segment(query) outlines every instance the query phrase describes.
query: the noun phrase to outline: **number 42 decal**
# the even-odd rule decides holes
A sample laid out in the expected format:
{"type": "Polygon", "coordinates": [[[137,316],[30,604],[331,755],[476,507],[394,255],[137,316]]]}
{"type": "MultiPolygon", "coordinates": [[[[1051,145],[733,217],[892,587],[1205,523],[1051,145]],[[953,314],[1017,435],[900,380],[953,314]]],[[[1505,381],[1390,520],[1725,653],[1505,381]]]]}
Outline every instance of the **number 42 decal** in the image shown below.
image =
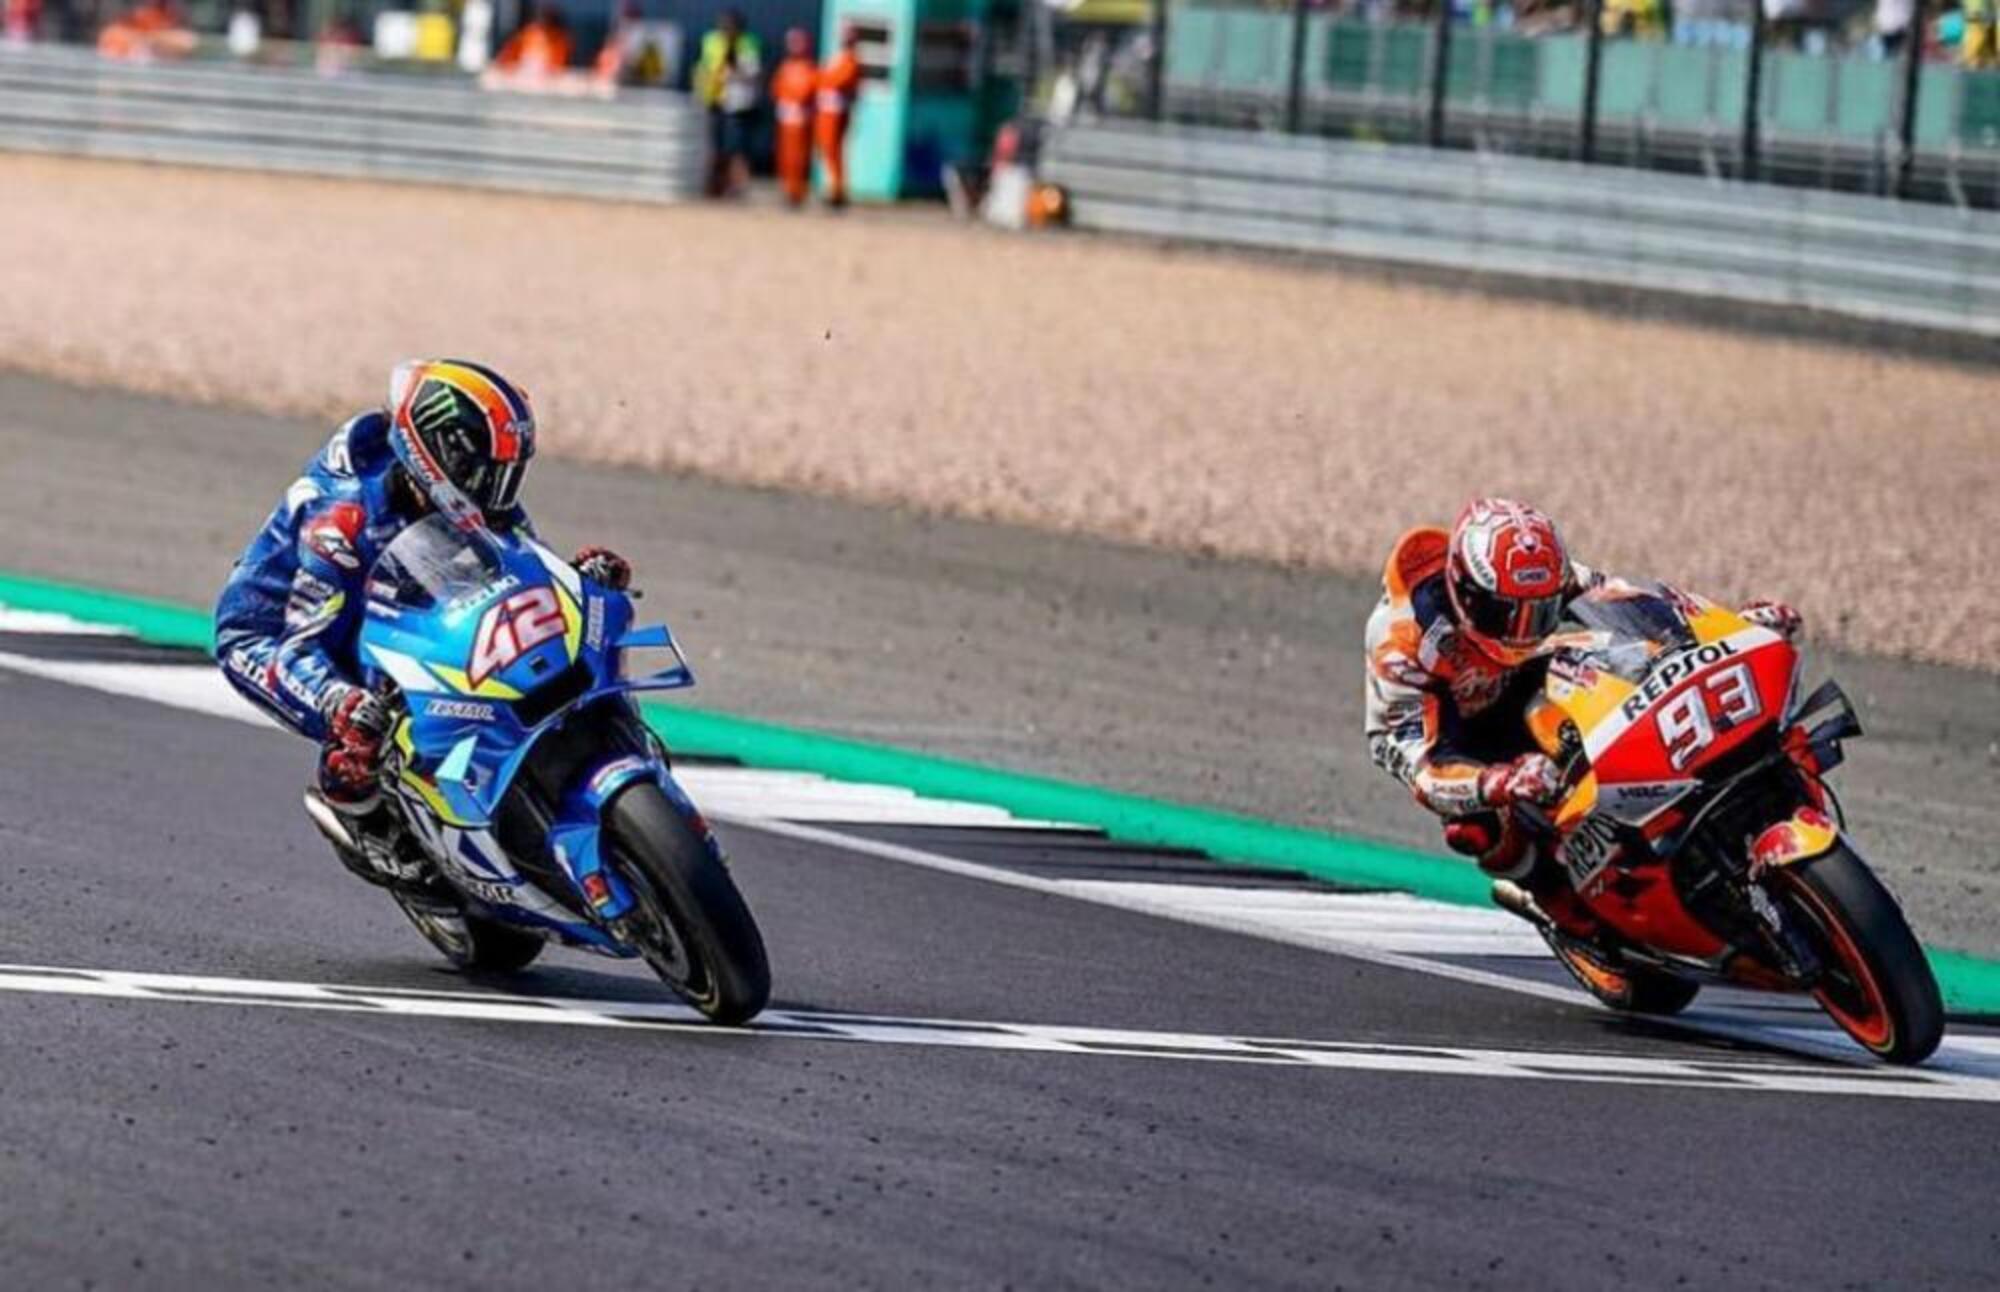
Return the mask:
{"type": "Polygon", "coordinates": [[[468,670],[468,682],[475,688],[544,642],[564,634],[568,625],[552,589],[543,587],[523,591],[488,609],[480,621],[468,670]]]}
{"type": "Polygon", "coordinates": [[[1671,766],[1677,771],[1685,769],[1703,749],[1714,741],[1718,729],[1726,731],[1758,718],[1762,707],[1747,664],[1738,663],[1708,676],[1700,686],[1689,688],[1663,706],[1656,717],[1658,733],[1667,750],[1671,766]]]}

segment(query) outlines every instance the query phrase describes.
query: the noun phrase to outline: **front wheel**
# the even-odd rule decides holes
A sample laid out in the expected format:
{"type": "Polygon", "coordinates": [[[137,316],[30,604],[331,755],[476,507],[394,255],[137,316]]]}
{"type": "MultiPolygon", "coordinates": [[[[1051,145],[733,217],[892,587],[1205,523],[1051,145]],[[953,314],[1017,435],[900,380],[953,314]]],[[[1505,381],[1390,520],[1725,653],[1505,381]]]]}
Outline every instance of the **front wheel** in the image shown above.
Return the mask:
{"type": "Polygon", "coordinates": [[[744,1023],[766,1006],[770,989],[769,966],[760,932],[730,875],[655,783],[640,781],[621,792],[607,810],[607,829],[615,863],[638,899],[631,926],[635,943],[658,976],[709,1019],[726,1024],[744,1023]]]}
{"type": "Polygon", "coordinates": [[[1939,989],[1928,961],[1895,900],[1844,841],[1819,858],[1780,869],[1772,887],[1782,893],[1822,962],[1822,974],[1812,992],[1822,1007],[1855,1041],[1885,1061],[1914,1065],[1931,1055],[1942,1041],[1944,1012],[1939,989]]]}

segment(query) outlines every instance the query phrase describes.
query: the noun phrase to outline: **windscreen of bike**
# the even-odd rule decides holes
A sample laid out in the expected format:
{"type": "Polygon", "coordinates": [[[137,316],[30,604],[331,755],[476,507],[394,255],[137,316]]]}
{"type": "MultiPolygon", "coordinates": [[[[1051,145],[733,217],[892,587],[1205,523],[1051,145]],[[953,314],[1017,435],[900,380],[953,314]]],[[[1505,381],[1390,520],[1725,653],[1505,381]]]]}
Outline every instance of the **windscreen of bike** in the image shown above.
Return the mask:
{"type": "Polygon", "coordinates": [[[1694,635],[1679,607],[1664,594],[1643,590],[1631,596],[1582,596],[1571,603],[1567,612],[1570,619],[1602,636],[1598,645],[1583,652],[1598,668],[1629,681],[1638,681],[1646,673],[1657,653],[1652,647],[1671,649],[1694,644],[1694,635]]]}
{"type": "Polygon", "coordinates": [[[485,530],[462,531],[441,514],[434,514],[404,530],[382,553],[372,571],[368,591],[371,598],[411,609],[428,609],[450,605],[483,592],[508,576],[497,543],[485,530]]]}

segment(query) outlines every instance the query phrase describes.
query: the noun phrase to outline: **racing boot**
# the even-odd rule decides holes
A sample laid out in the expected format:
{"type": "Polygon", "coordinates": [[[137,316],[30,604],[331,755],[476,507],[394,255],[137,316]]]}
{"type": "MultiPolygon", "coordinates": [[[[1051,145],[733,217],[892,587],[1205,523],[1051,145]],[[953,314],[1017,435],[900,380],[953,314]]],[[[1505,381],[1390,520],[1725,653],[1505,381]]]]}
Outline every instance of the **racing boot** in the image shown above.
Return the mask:
{"type": "Polygon", "coordinates": [[[1592,942],[1603,932],[1600,923],[1573,891],[1560,864],[1536,836],[1512,819],[1497,812],[1484,812],[1447,821],[1445,828],[1446,843],[1456,851],[1474,856],[1483,872],[1494,878],[1492,897],[1495,904],[1541,928],[1553,928],[1578,941],[1592,942]]]}

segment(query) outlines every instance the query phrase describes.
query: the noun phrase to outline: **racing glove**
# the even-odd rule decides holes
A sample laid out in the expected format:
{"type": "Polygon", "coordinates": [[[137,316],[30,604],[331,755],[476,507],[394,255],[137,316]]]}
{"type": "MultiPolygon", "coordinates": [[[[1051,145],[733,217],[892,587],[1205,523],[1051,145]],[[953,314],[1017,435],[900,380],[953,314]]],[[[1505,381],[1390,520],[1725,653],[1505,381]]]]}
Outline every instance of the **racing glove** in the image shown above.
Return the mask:
{"type": "Polygon", "coordinates": [[[380,767],[382,746],[392,722],[390,710],[383,701],[362,687],[346,684],[329,689],[322,710],[327,726],[326,753],[322,764],[331,789],[341,790],[350,801],[360,801],[373,794],[380,767]]]}
{"type": "Polygon", "coordinates": [[[1480,773],[1478,785],[1480,798],[1489,807],[1502,809],[1518,805],[1546,806],[1561,796],[1563,787],[1561,775],[1552,760],[1540,753],[1530,753],[1509,762],[1489,766],[1480,773]]]}
{"type": "Polygon", "coordinates": [[[1776,632],[1788,640],[1795,640],[1803,629],[1803,617],[1796,609],[1784,603],[1768,599],[1759,599],[1746,603],[1740,610],[1741,615],[1752,623],[1776,632]]]}
{"type": "Polygon", "coordinates": [[[580,574],[615,591],[629,590],[632,574],[631,565],[626,559],[605,548],[597,546],[586,546],[577,552],[571,563],[580,574]]]}

